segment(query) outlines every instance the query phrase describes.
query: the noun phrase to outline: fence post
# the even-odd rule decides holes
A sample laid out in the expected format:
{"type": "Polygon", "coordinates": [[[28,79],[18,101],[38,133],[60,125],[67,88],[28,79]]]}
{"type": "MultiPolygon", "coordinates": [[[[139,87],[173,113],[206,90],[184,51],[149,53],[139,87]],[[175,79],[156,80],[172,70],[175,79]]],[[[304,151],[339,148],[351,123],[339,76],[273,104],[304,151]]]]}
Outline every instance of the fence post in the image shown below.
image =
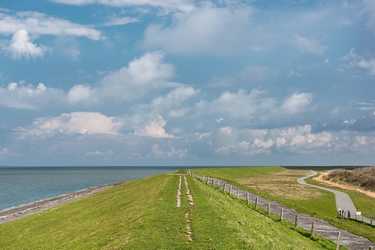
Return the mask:
{"type": "Polygon", "coordinates": [[[312,221],[311,228],[311,235],[313,238],[314,234],[314,221],[312,221]]]}
{"type": "Polygon", "coordinates": [[[256,197],[255,200],[255,210],[257,208],[258,202],[258,197],[256,197]]]}
{"type": "Polygon", "coordinates": [[[283,208],[281,208],[280,215],[280,221],[284,220],[283,219],[283,215],[284,213],[283,208]]]}
{"type": "Polygon", "coordinates": [[[246,192],[246,197],[248,205],[250,202],[250,196],[249,192],[246,192]]]}
{"type": "Polygon", "coordinates": [[[295,215],[294,226],[297,227],[298,227],[298,214],[295,215]]]}
{"type": "Polygon", "coordinates": [[[271,204],[270,201],[267,205],[267,214],[270,215],[270,214],[271,210],[270,212],[271,208],[271,204]]]}
{"type": "Polygon", "coordinates": [[[338,233],[336,246],[336,250],[339,250],[340,248],[340,244],[341,232],[339,231],[338,233]]]}

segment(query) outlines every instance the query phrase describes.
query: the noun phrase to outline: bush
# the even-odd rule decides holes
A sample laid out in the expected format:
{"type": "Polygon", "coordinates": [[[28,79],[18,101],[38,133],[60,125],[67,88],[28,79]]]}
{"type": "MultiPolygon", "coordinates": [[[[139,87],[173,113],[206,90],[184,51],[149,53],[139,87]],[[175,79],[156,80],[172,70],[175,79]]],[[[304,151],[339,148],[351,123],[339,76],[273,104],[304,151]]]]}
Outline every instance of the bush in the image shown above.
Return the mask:
{"type": "Polygon", "coordinates": [[[340,183],[347,183],[353,185],[358,186],[364,189],[372,191],[375,191],[375,167],[367,167],[363,168],[358,168],[351,170],[337,170],[330,172],[324,179],[340,183]]]}

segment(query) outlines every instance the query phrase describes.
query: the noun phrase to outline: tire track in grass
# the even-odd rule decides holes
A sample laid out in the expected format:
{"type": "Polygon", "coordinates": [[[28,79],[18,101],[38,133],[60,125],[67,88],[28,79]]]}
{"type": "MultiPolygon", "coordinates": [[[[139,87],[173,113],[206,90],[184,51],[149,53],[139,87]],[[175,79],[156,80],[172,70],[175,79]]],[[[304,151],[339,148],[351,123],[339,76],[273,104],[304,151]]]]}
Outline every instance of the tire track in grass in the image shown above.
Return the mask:
{"type": "Polygon", "coordinates": [[[176,206],[177,208],[181,207],[181,190],[182,182],[182,178],[183,177],[179,176],[179,182],[177,190],[176,199],[176,206]]]}
{"type": "Polygon", "coordinates": [[[184,176],[184,182],[186,191],[186,195],[188,200],[188,208],[186,214],[185,212],[186,228],[186,233],[187,237],[190,242],[194,240],[193,239],[192,234],[193,236],[192,229],[192,211],[194,204],[194,202],[193,197],[189,188],[188,182],[186,176],[184,176]]]}

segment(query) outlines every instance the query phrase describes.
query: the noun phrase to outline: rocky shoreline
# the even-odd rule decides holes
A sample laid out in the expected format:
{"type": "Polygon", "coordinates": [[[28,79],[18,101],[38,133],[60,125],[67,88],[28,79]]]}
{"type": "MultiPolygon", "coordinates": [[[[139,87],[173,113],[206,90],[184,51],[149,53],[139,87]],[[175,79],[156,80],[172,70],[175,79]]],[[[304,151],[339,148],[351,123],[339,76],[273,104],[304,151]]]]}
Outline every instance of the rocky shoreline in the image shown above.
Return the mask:
{"type": "Polygon", "coordinates": [[[33,214],[40,212],[59,205],[64,204],[70,201],[75,200],[79,198],[86,197],[106,189],[117,184],[110,184],[110,185],[91,187],[77,191],[69,193],[67,193],[33,202],[2,210],[0,210],[0,224],[11,221],[33,214]]]}

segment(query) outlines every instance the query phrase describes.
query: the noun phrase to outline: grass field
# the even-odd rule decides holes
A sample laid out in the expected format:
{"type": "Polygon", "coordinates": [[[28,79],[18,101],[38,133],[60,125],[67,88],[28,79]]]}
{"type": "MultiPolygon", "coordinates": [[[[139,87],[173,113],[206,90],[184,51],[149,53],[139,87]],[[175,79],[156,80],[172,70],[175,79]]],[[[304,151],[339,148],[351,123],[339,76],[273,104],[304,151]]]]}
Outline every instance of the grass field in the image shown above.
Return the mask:
{"type": "MultiPolygon", "coordinates": [[[[296,180],[298,177],[306,175],[307,170],[290,170],[279,167],[263,167],[253,168],[237,168],[234,170],[231,168],[204,169],[194,170],[196,174],[211,176],[225,179],[243,187],[266,198],[277,201],[300,212],[306,213],[326,220],[338,227],[345,229],[359,235],[361,235],[375,242],[375,228],[367,225],[352,221],[337,218],[336,213],[335,199],[332,193],[319,190],[312,188],[299,185],[296,180]]],[[[368,204],[366,200],[362,199],[360,204],[367,207],[372,206],[373,202],[368,204]]],[[[359,200],[354,199],[354,203],[359,200]]]]}
{"type": "MultiPolygon", "coordinates": [[[[64,205],[46,212],[34,215],[15,221],[0,225],[0,243],[1,249],[335,249],[332,242],[313,240],[279,222],[274,221],[251,209],[247,205],[197,181],[189,178],[189,185],[194,198],[195,205],[192,209],[192,220],[193,242],[188,242],[186,235],[186,223],[184,215],[188,206],[187,197],[183,195],[181,208],[176,208],[176,189],[179,177],[175,175],[163,175],[142,180],[134,181],[114,187],[90,197],[64,205]]],[[[182,194],[186,191],[183,186],[182,194]]]]}

